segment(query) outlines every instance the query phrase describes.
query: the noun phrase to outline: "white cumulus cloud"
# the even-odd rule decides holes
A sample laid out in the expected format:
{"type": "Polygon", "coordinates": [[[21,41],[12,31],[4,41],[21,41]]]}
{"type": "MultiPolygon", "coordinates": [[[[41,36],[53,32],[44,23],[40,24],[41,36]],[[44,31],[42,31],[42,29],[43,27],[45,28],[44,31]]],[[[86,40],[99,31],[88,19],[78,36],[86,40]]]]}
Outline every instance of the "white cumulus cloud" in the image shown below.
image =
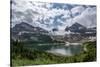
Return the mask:
{"type": "MultiPolygon", "coordinates": [[[[77,22],[87,27],[88,27],[92,26],[90,27],[96,26],[96,7],[92,7],[88,6],[89,7],[83,7],[85,6],[81,5],[74,6],[69,9],[68,10],[68,5],[66,5],[64,4],[63,8],[59,9],[55,8],[53,8],[53,4],[56,4],[54,3],[40,2],[36,2],[28,0],[12,0],[12,4],[10,5],[12,5],[11,10],[12,8],[12,16],[11,23],[12,21],[12,26],[16,26],[14,25],[18,24],[22,22],[25,22],[30,24],[34,26],[38,26],[43,28],[47,30],[53,30],[51,29],[56,27],[60,30],[61,30],[65,31],[63,30],[67,27],[65,26],[70,26],[74,23],[77,22]],[[67,7],[66,11],[64,8],[67,7]]],[[[60,33],[62,32],[57,32],[60,33]]],[[[60,7],[60,4],[59,5],[60,7]]]]}
{"type": "Polygon", "coordinates": [[[77,22],[87,27],[95,27],[96,25],[96,7],[89,7],[85,9],[81,14],[82,15],[77,16],[74,18],[73,19],[74,22],[77,22]]]}

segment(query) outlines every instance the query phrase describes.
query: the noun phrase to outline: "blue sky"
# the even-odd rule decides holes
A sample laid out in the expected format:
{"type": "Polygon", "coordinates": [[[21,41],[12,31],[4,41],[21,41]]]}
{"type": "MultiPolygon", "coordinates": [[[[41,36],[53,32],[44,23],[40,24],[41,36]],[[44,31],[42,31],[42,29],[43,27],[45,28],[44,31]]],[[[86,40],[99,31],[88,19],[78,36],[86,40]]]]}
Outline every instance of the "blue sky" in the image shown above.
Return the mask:
{"type": "Polygon", "coordinates": [[[38,26],[48,30],[52,30],[54,28],[58,28],[59,30],[63,30],[67,27],[65,26],[70,26],[76,22],[77,22],[87,27],[92,27],[96,26],[96,6],[94,5],[81,5],[75,4],[55,3],[38,2],[37,2],[26,0],[12,0],[13,2],[11,3],[12,7],[11,10],[12,8],[12,18],[11,23],[12,21],[12,26],[16,26],[14,25],[18,24],[22,22],[25,22],[30,24],[34,26],[38,26]]]}

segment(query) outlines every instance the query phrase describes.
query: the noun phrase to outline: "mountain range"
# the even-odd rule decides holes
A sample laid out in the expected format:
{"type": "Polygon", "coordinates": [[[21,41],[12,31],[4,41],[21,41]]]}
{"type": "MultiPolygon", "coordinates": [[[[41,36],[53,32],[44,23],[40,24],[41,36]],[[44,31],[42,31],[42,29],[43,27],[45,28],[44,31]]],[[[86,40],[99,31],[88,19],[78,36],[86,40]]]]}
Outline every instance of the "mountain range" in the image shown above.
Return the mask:
{"type": "MultiPolygon", "coordinates": [[[[23,23],[17,24],[15,25],[15,27],[11,28],[11,35],[12,35],[12,39],[14,39],[14,40],[22,40],[22,41],[34,41],[34,42],[52,42],[54,38],[55,40],[58,40],[56,38],[61,38],[61,36],[57,35],[54,36],[53,33],[52,34],[49,34],[51,32],[48,31],[43,29],[43,28],[40,28],[40,27],[35,27],[29,24],[24,22],[22,22],[23,23]],[[56,36],[56,38],[55,37],[56,36]],[[52,36],[53,35],[53,36],[52,36]]],[[[93,27],[93,28],[87,28],[84,26],[76,22],[76,23],[74,23],[72,26],[69,27],[66,26],[66,28],[65,28],[65,32],[68,32],[69,31],[72,32],[70,33],[72,37],[73,36],[74,39],[74,35],[77,36],[75,37],[76,38],[76,37],[79,38],[80,37],[96,36],[96,27],[93,27]],[[79,33],[80,34],[80,36],[79,35],[76,35],[76,33],[79,33]],[[73,35],[71,33],[75,33],[73,35]]],[[[62,35],[62,37],[64,37],[66,39],[68,35],[62,35]],[[64,37],[65,36],[65,37],[64,37]]],[[[54,31],[58,31],[58,29],[54,29],[52,30],[54,32],[54,31]]]]}
{"type": "Polygon", "coordinates": [[[11,31],[12,39],[16,40],[27,41],[41,42],[46,41],[51,41],[52,40],[50,36],[47,35],[48,31],[45,30],[39,27],[35,27],[31,25],[24,22],[23,22],[19,24],[14,25],[16,26],[12,28],[11,27],[11,31]]]}
{"type": "Polygon", "coordinates": [[[18,32],[16,33],[25,31],[28,32],[33,32],[38,33],[42,32],[47,33],[49,32],[39,27],[35,27],[31,25],[24,22],[19,23],[21,24],[16,24],[15,27],[13,27],[12,31],[14,32],[18,32]]]}
{"type": "Polygon", "coordinates": [[[88,32],[95,33],[96,33],[96,27],[88,28],[76,22],[76,24],[75,22],[72,26],[68,27],[65,28],[65,31],[69,31],[75,33],[82,33],[80,34],[88,32]]]}

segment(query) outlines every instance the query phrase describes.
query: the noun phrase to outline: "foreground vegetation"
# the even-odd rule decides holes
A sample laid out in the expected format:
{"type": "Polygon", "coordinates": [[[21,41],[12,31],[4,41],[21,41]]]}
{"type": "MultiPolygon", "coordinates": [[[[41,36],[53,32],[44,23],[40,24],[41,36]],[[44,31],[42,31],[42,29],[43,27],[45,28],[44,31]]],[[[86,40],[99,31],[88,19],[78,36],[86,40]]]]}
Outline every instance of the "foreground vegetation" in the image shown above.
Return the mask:
{"type": "Polygon", "coordinates": [[[66,63],[70,63],[83,62],[87,62],[96,61],[96,42],[87,42],[83,44],[83,48],[85,48],[87,49],[79,54],[72,56],[61,56],[53,55],[53,54],[42,51],[41,51],[34,49],[30,49],[23,46],[24,43],[23,42],[13,41],[11,43],[11,58],[12,58],[11,62],[11,66],[18,66],[33,65],[47,64],[51,64],[66,63]]]}

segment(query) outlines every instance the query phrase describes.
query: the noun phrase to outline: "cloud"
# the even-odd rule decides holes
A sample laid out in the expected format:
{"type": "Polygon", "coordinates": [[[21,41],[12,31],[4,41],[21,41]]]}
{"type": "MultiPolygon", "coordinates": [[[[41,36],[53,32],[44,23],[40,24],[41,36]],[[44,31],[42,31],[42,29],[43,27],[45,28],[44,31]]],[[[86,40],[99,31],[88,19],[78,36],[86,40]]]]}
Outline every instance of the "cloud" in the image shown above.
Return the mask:
{"type": "MultiPolygon", "coordinates": [[[[17,0],[12,0],[16,3],[12,4],[12,12],[13,12],[12,14],[13,16],[12,15],[13,19],[12,23],[13,21],[13,26],[16,24],[20,23],[22,21],[29,22],[27,23],[32,23],[32,25],[37,23],[38,22],[42,24],[40,25],[39,26],[41,26],[44,22],[44,25],[47,25],[51,26],[52,25],[53,27],[54,22],[53,24],[54,21],[56,16],[58,16],[62,14],[64,14],[64,16],[62,18],[64,19],[68,17],[67,14],[68,16],[68,10],[65,11],[64,9],[54,9],[56,8],[51,9],[53,5],[54,4],[48,3],[34,2],[33,1],[19,0],[15,1],[17,0]],[[52,21],[51,19],[52,17],[52,21]],[[48,19],[48,23],[47,21],[48,19]],[[24,18],[21,18],[22,17],[24,18]]],[[[58,18],[55,20],[60,20],[60,18],[58,18]]],[[[61,22],[57,22],[58,24],[61,22]]]]}
{"type": "Polygon", "coordinates": [[[81,6],[77,6],[71,9],[72,14],[74,17],[81,14],[85,9],[85,7],[81,6]]]}
{"type": "Polygon", "coordinates": [[[12,16],[11,23],[12,21],[12,26],[16,26],[14,25],[21,23],[22,21],[30,24],[34,26],[38,26],[43,28],[47,30],[52,30],[52,28],[58,28],[59,30],[63,30],[67,27],[65,26],[70,26],[74,23],[76,22],[81,23],[81,24],[89,27],[90,26],[95,26],[96,24],[96,7],[92,7],[88,6],[89,7],[85,7],[82,5],[74,5],[70,4],[56,3],[39,2],[36,2],[28,0],[11,0],[13,1],[12,4],[12,16]]]}
{"type": "Polygon", "coordinates": [[[77,22],[87,27],[95,27],[96,25],[96,7],[89,7],[85,9],[81,14],[82,15],[77,16],[72,20],[75,22],[77,22]]]}

